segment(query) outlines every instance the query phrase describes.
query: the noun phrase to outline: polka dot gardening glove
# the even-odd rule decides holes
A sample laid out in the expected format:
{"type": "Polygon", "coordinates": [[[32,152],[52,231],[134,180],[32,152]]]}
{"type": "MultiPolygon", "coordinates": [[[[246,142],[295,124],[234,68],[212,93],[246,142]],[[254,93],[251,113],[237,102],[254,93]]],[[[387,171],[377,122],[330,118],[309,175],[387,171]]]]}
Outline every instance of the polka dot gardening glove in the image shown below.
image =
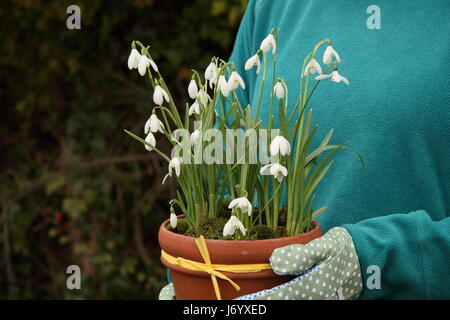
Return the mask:
{"type": "Polygon", "coordinates": [[[359,262],[352,239],[347,230],[341,227],[336,227],[331,229],[323,236],[305,245],[295,244],[275,249],[270,258],[270,263],[275,273],[281,275],[298,275],[300,276],[288,282],[273,288],[237,298],[241,300],[291,299],[298,300],[316,300],[357,299],[363,288],[359,262]]]}
{"type": "Polygon", "coordinates": [[[174,290],[173,285],[174,284],[170,283],[161,289],[158,300],[175,300],[175,294],[174,290]]]}

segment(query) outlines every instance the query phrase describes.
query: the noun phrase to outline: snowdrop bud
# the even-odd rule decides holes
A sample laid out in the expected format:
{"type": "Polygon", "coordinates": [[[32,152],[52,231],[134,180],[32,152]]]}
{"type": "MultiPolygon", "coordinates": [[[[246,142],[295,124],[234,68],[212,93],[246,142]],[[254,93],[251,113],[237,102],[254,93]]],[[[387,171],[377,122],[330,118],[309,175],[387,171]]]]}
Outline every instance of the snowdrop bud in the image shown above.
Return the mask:
{"type": "Polygon", "coordinates": [[[273,139],[273,140],[270,145],[270,151],[271,155],[277,155],[279,152],[282,156],[289,155],[291,150],[290,145],[287,139],[286,139],[282,136],[278,136],[273,139]]]}
{"type": "Polygon", "coordinates": [[[319,63],[314,58],[310,60],[306,66],[304,72],[304,76],[307,76],[308,73],[312,74],[319,73],[317,74],[322,74],[322,69],[319,63]]]}
{"type": "Polygon", "coordinates": [[[228,81],[228,87],[230,91],[235,90],[240,86],[243,88],[241,89],[245,89],[245,84],[243,80],[239,74],[235,71],[233,71],[228,81]]]}
{"type": "Polygon", "coordinates": [[[133,48],[128,58],[128,67],[130,70],[138,68],[141,57],[140,53],[134,48],[133,48]]]}
{"type": "Polygon", "coordinates": [[[224,75],[221,75],[219,78],[219,80],[218,85],[221,92],[224,97],[227,97],[229,95],[229,91],[230,91],[228,86],[228,82],[226,80],[224,75]]]}
{"type": "Polygon", "coordinates": [[[189,116],[191,116],[193,114],[200,114],[200,107],[197,101],[196,101],[190,106],[189,111],[189,116]]]}
{"type": "Polygon", "coordinates": [[[339,54],[335,51],[331,45],[328,45],[324,53],[323,58],[323,63],[326,64],[330,64],[331,61],[333,56],[334,56],[339,62],[340,58],[339,54]]]}
{"type": "Polygon", "coordinates": [[[163,103],[165,99],[167,103],[168,101],[169,103],[169,97],[167,93],[161,86],[157,85],[154,90],[153,96],[153,100],[156,105],[161,106],[163,103]]]}
{"type": "MultiPolygon", "coordinates": [[[[173,229],[175,229],[177,225],[177,218],[176,214],[172,212],[171,214],[170,215],[170,224],[173,229]]],[[[171,210],[172,211],[172,207],[171,210]]]]}
{"type": "Polygon", "coordinates": [[[145,140],[150,146],[146,144],[145,145],[146,150],[150,151],[155,147],[156,143],[155,137],[154,136],[152,132],[149,132],[145,140]]]}
{"type": "Polygon", "coordinates": [[[169,175],[172,176],[172,171],[175,170],[175,173],[178,178],[180,176],[181,166],[181,159],[177,157],[175,157],[171,159],[169,163],[169,175]]]}
{"type": "Polygon", "coordinates": [[[283,178],[287,176],[288,172],[286,168],[280,164],[278,163],[273,163],[275,164],[271,164],[265,165],[262,169],[261,167],[260,174],[263,175],[271,175],[275,177],[280,183],[283,179],[283,178]]]}
{"type": "Polygon", "coordinates": [[[277,82],[277,83],[274,87],[274,92],[275,92],[278,99],[280,99],[284,98],[284,94],[285,94],[284,88],[281,82],[277,82]]]}
{"type": "Polygon", "coordinates": [[[188,89],[189,96],[191,99],[195,99],[197,96],[198,92],[198,88],[195,80],[193,79],[192,79],[189,84],[188,89]]]}
{"type": "Polygon", "coordinates": [[[245,70],[249,70],[254,66],[256,65],[257,67],[256,74],[259,74],[261,66],[261,65],[258,53],[257,55],[256,53],[254,56],[250,57],[247,61],[245,65],[245,70]]]}
{"type": "Polygon", "coordinates": [[[240,209],[242,213],[247,212],[249,216],[251,216],[252,210],[252,205],[249,200],[245,197],[240,197],[242,198],[237,198],[231,201],[228,208],[231,209],[235,208],[239,208],[240,209]]]}
{"type": "Polygon", "coordinates": [[[223,231],[223,237],[235,235],[234,234],[237,229],[239,229],[241,233],[245,236],[246,232],[246,230],[243,224],[242,223],[236,216],[232,215],[229,220],[225,225],[223,231]]]}
{"type": "Polygon", "coordinates": [[[266,52],[268,52],[272,47],[272,54],[275,54],[277,46],[276,47],[276,42],[272,34],[270,34],[261,42],[260,49],[261,51],[266,52]]]}

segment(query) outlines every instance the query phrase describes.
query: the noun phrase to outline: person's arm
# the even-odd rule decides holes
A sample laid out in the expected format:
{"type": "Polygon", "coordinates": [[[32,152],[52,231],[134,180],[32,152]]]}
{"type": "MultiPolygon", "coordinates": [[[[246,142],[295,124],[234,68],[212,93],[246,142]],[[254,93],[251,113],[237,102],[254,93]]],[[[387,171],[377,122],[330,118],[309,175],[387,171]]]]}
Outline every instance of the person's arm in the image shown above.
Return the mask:
{"type": "Polygon", "coordinates": [[[360,299],[396,299],[400,294],[402,298],[419,299],[450,299],[450,217],[437,221],[432,221],[426,211],[417,211],[406,214],[395,214],[367,219],[355,224],[344,225],[352,237],[360,263],[363,280],[363,289],[360,299]],[[373,271],[367,272],[369,265],[380,267],[381,275],[381,289],[367,289],[367,280],[372,280],[373,271]]]}
{"type": "Polygon", "coordinates": [[[450,217],[433,222],[425,211],[418,211],[407,214],[396,214],[368,219],[357,223],[332,228],[323,236],[305,245],[295,244],[276,249],[271,255],[270,262],[274,272],[280,275],[299,275],[297,278],[279,286],[244,296],[238,298],[243,300],[256,299],[363,299],[450,299],[450,217]]]}

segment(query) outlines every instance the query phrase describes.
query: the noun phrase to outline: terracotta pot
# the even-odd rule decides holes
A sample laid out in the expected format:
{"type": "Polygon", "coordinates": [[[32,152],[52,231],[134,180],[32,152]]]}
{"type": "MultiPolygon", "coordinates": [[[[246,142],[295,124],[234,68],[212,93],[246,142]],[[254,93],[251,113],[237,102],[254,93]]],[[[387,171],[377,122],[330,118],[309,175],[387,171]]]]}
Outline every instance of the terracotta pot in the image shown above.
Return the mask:
{"type": "MultiPolygon", "coordinates": [[[[244,264],[269,263],[269,259],[274,249],[292,244],[305,244],[321,236],[322,232],[320,225],[314,222],[314,229],[306,233],[294,236],[263,240],[244,240],[240,241],[224,240],[214,240],[206,239],[207,247],[213,264],[244,264]]],[[[190,270],[170,263],[161,257],[162,263],[170,269],[176,297],[177,300],[215,300],[216,298],[210,275],[204,272],[190,270]]],[[[217,278],[222,299],[227,300],[273,287],[289,281],[295,277],[276,275],[271,269],[253,273],[240,273],[221,272],[240,286],[240,291],[236,291],[234,287],[226,281],[217,278]]],[[[161,224],[158,236],[160,247],[170,255],[204,263],[197,246],[194,237],[185,236],[170,231],[165,227],[169,224],[169,219],[161,224]]]]}

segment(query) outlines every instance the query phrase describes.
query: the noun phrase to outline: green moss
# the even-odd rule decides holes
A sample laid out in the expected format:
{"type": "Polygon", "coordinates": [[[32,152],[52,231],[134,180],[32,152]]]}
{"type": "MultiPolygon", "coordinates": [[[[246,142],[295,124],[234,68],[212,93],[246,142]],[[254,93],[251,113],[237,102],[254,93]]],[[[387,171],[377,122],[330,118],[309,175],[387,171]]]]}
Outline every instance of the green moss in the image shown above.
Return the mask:
{"type": "Polygon", "coordinates": [[[286,231],[286,227],[282,226],[278,226],[276,231],[275,234],[275,238],[279,238],[287,236],[286,231]]]}
{"type": "Polygon", "coordinates": [[[274,233],[272,229],[265,225],[255,225],[250,231],[250,237],[252,238],[261,240],[262,239],[269,239],[274,238],[274,233]]]}
{"type": "Polygon", "coordinates": [[[176,228],[172,228],[170,224],[167,225],[166,228],[171,231],[176,232],[174,233],[184,234],[188,231],[189,227],[189,225],[186,219],[178,219],[176,228]]]}
{"type": "Polygon", "coordinates": [[[198,229],[198,233],[209,239],[222,239],[223,237],[223,229],[227,221],[226,219],[222,218],[209,218],[204,221],[199,225],[198,229]]]}

